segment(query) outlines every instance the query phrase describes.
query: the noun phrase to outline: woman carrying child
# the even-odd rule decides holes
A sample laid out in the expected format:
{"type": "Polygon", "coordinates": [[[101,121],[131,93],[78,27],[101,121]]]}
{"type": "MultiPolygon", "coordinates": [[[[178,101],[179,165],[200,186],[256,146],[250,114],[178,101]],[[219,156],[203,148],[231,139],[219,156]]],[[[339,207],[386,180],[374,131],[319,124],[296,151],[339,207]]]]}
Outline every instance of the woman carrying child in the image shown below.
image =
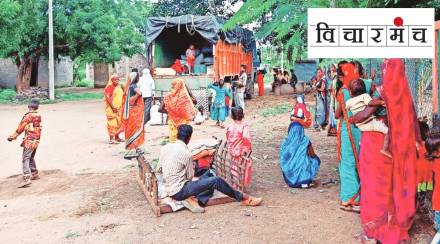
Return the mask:
{"type": "MultiPolygon", "coordinates": [[[[337,135],[337,147],[339,163],[340,187],[340,195],[341,207],[346,210],[354,210],[358,211],[359,207],[360,193],[360,185],[357,167],[359,163],[358,161],[359,143],[361,135],[360,130],[353,124],[349,123],[348,119],[351,115],[351,111],[346,110],[345,102],[351,97],[348,88],[349,82],[360,77],[355,66],[345,61],[341,61],[338,65],[338,78],[340,82],[338,82],[336,90],[336,105],[335,118],[339,120],[337,135]]],[[[370,90],[369,86],[366,90],[370,90]]]]}
{"type": "Polygon", "coordinates": [[[211,119],[215,121],[217,126],[224,127],[224,125],[223,124],[226,118],[226,111],[225,96],[233,97],[232,96],[231,91],[225,87],[224,86],[224,82],[221,78],[218,82],[209,85],[208,88],[213,89],[215,92],[215,97],[211,110],[211,119]]]}
{"type": "MultiPolygon", "coordinates": [[[[386,103],[390,140],[389,148],[392,159],[380,153],[385,135],[374,131],[366,131],[362,132],[359,169],[362,196],[361,205],[362,210],[360,214],[364,240],[373,239],[384,243],[397,244],[409,239],[408,232],[412,225],[416,209],[415,205],[416,189],[416,163],[417,159],[415,146],[418,139],[419,130],[409,87],[405,74],[405,69],[403,61],[399,59],[390,59],[384,61],[383,72],[383,88],[381,95],[386,103]]],[[[379,107],[368,106],[365,110],[358,113],[349,120],[357,124],[373,114],[379,107]]]]}
{"type": "Polygon", "coordinates": [[[296,99],[293,110],[291,114],[291,123],[288,130],[288,135],[281,145],[280,154],[280,165],[285,182],[291,187],[304,188],[309,188],[312,184],[313,181],[316,176],[320,166],[320,159],[314,152],[310,139],[304,134],[304,128],[310,127],[312,123],[312,118],[311,114],[307,109],[304,103],[304,97],[300,95],[296,99]]]}
{"type": "Polygon", "coordinates": [[[228,150],[233,162],[232,169],[232,174],[238,177],[238,166],[240,163],[244,163],[245,172],[244,183],[244,187],[248,188],[250,185],[252,170],[252,160],[249,158],[245,158],[245,160],[242,160],[244,156],[246,156],[250,153],[252,149],[250,132],[250,128],[247,124],[242,121],[244,117],[244,113],[242,107],[233,107],[231,110],[231,115],[234,122],[228,126],[226,130],[226,136],[227,140],[228,150]]]}

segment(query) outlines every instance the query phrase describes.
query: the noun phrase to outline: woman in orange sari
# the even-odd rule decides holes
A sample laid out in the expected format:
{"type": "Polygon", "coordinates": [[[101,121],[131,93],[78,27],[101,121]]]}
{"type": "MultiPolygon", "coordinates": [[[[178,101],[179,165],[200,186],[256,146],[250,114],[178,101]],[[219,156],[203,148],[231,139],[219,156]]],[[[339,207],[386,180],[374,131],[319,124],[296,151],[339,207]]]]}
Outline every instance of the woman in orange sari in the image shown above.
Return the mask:
{"type": "Polygon", "coordinates": [[[165,109],[168,114],[169,138],[170,142],[175,142],[177,138],[177,129],[179,125],[185,124],[189,124],[196,114],[197,110],[195,109],[194,104],[189,93],[184,80],[180,78],[176,78],[171,84],[172,88],[169,94],[164,97],[164,101],[165,109]]]}
{"type": "Polygon", "coordinates": [[[126,159],[130,159],[135,158],[143,154],[143,150],[141,148],[144,142],[144,111],[144,105],[141,92],[137,85],[139,78],[138,74],[136,72],[132,72],[129,76],[127,83],[126,88],[123,99],[123,108],[122,119],[125,131],[126,147],[126,153],[124,157],[126,159]]]}
{"type": "Polygon", "coordinates": [[[121,125],[121,120],[120,113],[122,102],[123,94],[123,90],[119,82],[119,77],[116,75],[112,75],[109,80],[108,84],[106,86],[104,91],[105,107],[105,111],[107,119],[107,129],[109,134],[110,140],[109,144],[115,144],[119,142],[123,142],[123,140],[119,138],[119,136],[121,125]]]}

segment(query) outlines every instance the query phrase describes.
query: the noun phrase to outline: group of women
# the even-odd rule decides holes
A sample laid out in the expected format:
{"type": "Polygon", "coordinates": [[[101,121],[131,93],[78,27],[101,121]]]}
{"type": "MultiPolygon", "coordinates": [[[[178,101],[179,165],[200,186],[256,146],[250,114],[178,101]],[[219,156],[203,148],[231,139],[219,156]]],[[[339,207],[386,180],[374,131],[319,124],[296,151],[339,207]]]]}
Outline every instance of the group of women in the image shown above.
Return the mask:
{"type": "Polygon", "coordinates": [[[141,92],[137,85],[139,80],[139,76],[137,72],[131,72],[123,89],[119,82],[119,77],[116,75],[112,75],[104,90],[105,104],[105,108],[107,119],[107,127],[110,139],[110,145],[124,141],[119,136],[123,131],[125,135],[126,151],[124,158],[129,159],[134,158],[143,153],[141,147],[144,142],[144,104],[141,92]]]}
{"type": "MultiPolygon", "coordinates": [[[[363,77],[363,69],[359,62],[340,62],[335,68],[337,75],[332,83],[332,92],[329,100],[334,102],[334,118],[339,120],[337,127],[337,141],[340,181],[340,199],[341,209],[355,211],[362,209],[360,213],[364,240],[373,239],[385,243],[398,243],[409,238],[408,232],[412,224],[416,209],[416,163],[417,159],[416,144],[421,143],[420,133],[408,83],[405,74],[405,65],[401,59],[389,59],[384,61],[382,69],[383,78],[381,86],[377,86],[369,79],[363,79],[367,92],[372,96],[380,96],[386,103],[385,108],[369,107],[353,116],[344,106],[350,97],[349,86],[350,82],[363,77]],[[388,124],[391,139],[389,148],[393,158],[387,157],[380,153],[384,135],[377,132],[362,132],[354,125],[373,115],[388,124]]],[[[141,152],[140,147],[144,143],[143,100],[137,85],[139,78],[137,72],[130,73],[124,93],[117,81],[117,77],[112,76],[105,90],[109,134],[111,140],[120,140],[118,134],[124,129],[127,151],[125,158],[135,157],[141,152]]],[[[311,142],[304,133],[304,129],[312,125],[313,119],[304,102],[304,96],[297,96],[294,102],[294,108],[291,114],[291,122],[286,139],[282,143],[280,153],[280,164],[285,181],[289,186],[306,188],[312,186],[320,165],[320,160],[314,152],[311,142]]],[[[178,78],[172,81],[172,90],[163,98],[163,108],[168,114],[169,138],[172,143],[176,140],[178,126],[190,123],[196,112],[193,98],[183,79],[178,78]]],[[[235,115],[236,122],[228,128],[228,135],[233,135],[240,140],[244,138],[250,142],[249,127],[241,122],[243,109],[235,115]]],[[[249,152],[251,144],[245,143],[249,152]]],[[[231,144],[244,144],[231,141],[231,144]]],[[[333,106],[329,108],[332,115],[333,106]]]]}
{"type": "MultiPolygon", "coordinates": [[[[340,198],[341,210],[360,211],[362,228],[363,232],[361,236],[362,240],[373,240],[382,243],[396,244],[409,239],[408,231],[412,225],[416,209],[417,174],[416,169],[417,155],[416,150],[421,141],[417,119],[405,73],[405,65],[401,59],[389,59],[384,61],[382,69],[383,77],[381,84],[376,86],[370,79],[363,79],[367,93],[373,97],[380,96],[386,104],[383,108],[369,107],[353,116],[346,108],[345,104],[350,97],[349,86],[350,82],[364,77],[361,63],[342,61],[336,66],[337,74],[332,98],[335,102],[334,118],[339,120],[337,127],[337,147],[339,164],[340,184],[340,198]],[[380,153],[384,138],[384,134],[377,132],[362,132],[354,125],[373,115],[388,124],[391,141],[389,146],[392,158],[387,157],[380,153]]],[[[304,134],[304,128],[310,127],[312,118],[304,103],[303,97],[298,96],[296,104],[292,112],[288,135],[281,146],[280,157],[280,163],[286,183],[292,187],[309,187],[316,175],[319,168],[320,160],[314,153],[310,141],[304,134]]]]}
{"type": "MultiPolygon", "coordinates": [[[[123,131],[125,135],[126,151],[124,158],[129,159],[135,158],[143,153],[142,146],[144,142],[144,104],[141,91],[138,87],[139,75],[137,72],[131,72],[124,86],[125,91],[119,83],[119,79],[117,75],[112,75],[104,91],[105,99],[105,108],[107,119],[107,127],[111,144],[119,143],[125,141],[118,137],[123,131]]],[[[194,106],[194,100],[183,79],[175,79],[172,83],[172,89],[164,98],[161,107],[168,114],[169,138],[171,142],[175,142],[177,135],[177,129],[179,125],[188,124],[197,112],[194,106]]]]}

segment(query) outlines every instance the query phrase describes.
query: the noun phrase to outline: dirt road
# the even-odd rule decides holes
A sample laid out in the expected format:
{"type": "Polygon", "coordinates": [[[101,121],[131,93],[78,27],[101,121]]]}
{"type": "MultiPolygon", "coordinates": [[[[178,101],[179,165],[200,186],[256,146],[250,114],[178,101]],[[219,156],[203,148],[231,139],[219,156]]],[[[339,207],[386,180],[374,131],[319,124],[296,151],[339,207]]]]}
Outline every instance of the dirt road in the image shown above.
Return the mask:
{"type": "MultiPolygon", "coordinates": [[[[264,197],[264,206],[253,208],[242,207],[237,203],[208,207],[205,214],[197,215],[186,211],[155,217],[136,182],[137,162],[123,159],[123,145],[108,145],[102,101],[68,102],[40,106],[43,119],[43,138],[36,157],[37,164],[42,173],[41,180],[34,182],[30,188],[16,189],[21,170],[19,142],[9,143],[5,139],[15,129],[27,106],[12,106],[0,105],[0,155],[2,155],[0,177],[0,243],[357,243],[355,237],[361,230],[358,215],[338,210],[338,185],[329,185],[307,190],[291,189],[285,185],[278,164],[278,150],[289,123],[287,113],[266,117],[261,116],[261,111],[286,102],[288,98],[269,95],[263,99],[259,98],[247,102],[246,121],[251,125],[254,142],[254,173],[250,192],[254,195],[264,197]]],[[[338,178],[335,147],[336,137],[326,137],[326,132],[315,132],[307,130],[317,153],[321,157],[322,165],[318,176],[321,181],[338,178]]],[[[165,127],[147,127],[145,150],[149,160],[156,159],[162,141],[166,139],[167,131],[165,127]]],[[[213,122],[196,127],[195,138],[213,135],[224,136],[224,131],[215,127],[213,122]]],[[[421,236],[421,240],[429,237],[421,236]]],[[[425,243],[417,241],[412,243],[425,243]]]]}

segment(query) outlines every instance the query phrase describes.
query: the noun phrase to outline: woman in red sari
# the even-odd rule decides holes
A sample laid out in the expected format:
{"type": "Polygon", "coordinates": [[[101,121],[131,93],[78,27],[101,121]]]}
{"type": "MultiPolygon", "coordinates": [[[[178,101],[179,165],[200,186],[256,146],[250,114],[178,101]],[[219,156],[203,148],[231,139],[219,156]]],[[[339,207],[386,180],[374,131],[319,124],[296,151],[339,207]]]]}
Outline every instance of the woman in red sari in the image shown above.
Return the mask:
{"type": "MultiPolygon", "coordinates": [[[[415,203],[416,193],[416,143],[418,135],[418,125],[409,87],[405,74],[405,69],[403,61],[399,59],[390,59],[384,61],[383,70],[383,89],[380,95],[385,99],[388,115],[388,122],[390,138],[390,148],[393,158],[389,158],[379,153],[383,143],[377,143],[384,140],[384,135],[377,132],[362,132],[360,153],[359,157],[360,161],[361,199],[361,220],[364,239],[373,239],[388,244],[396,244],[409,239],[408,231],[412,225],[416,209],[415,203]]],[[[374,109],[369,108],[363,111],[350,119],[350,122],[358,123],[364,116],[374,114],[374,109]]]]}
{"type": "Polygon", "coordinates": [[[144,152],[141,148],[144,142],[144,105],[142,97],[142,94],[137,86],[139,78],[138,74],[136,72],[132,72],[129,76],[123,98],[123,106],[122,119],[125,131],[126,147],[126,153],[124,157],[125,159],[129,159],[136,158],[144,152]]]}
{"type": "Polygon", "coordinates": [[[257,77],[258,91],[259,96],[263,96],[264,94],[264,74],[263,70],[258,70],[257,75],[257,77]]]}

